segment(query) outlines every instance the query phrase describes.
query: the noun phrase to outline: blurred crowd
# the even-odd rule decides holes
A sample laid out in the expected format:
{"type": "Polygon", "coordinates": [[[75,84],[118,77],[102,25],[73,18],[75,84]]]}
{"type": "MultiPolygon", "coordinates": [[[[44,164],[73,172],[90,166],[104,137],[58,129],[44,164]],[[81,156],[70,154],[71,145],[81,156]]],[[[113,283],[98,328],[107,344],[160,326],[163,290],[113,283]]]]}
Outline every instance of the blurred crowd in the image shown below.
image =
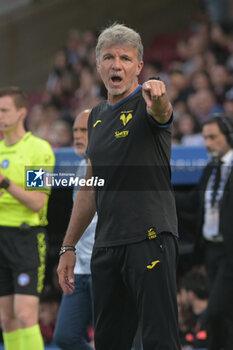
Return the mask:
{"type": "MultiPolygon", "coordinates": [[[[201,134],[201,125],[212,113],[226,112],[233,120],[233,22],[228,20],[213,23],[206,15],[201,17],[191,24],[189,30],[179,34],[173,43],[174,49],[164,63],[161,53],[160,40],[154,41],[155,45],[145,48],[145,64],[139,79],[141,83],[153,76],[159,76],[166,84],[174,109],[173,143],[185,145],[200,145],[204,143],[201,134]]],[[[54,57],[47,80],[42,91],[29,93],[30,111],[27,121],[27,128],[36,135],[49,141],[54,148],[72,146],[72,125],[75,117],[81,110],[93,107],[102,100],[106,98],[106,90],[96,70],[95,57],[96,32],[89,30],[81,31],[73,29],[68,32],[66,41],[63,46],[55,52],[54,57]]],[[[170,52],[169,40],[163,40],[163,50],[170,52]]]]}
{"type": "MultiPolygon", "coordinates": [[[[166,84],[174,110],[173,145],[204,145],[201,129],[201,124],[215,113],[224,112],[233,120],[233,22],[227,20],[213,21],[209,16],[200,16],[190,26],[189,30],[183,33],[175,43],[175,49],[170,60],[164,63],[159,54],[160,50],[159,46],[146,49],[144,68],[139,78],[141,83],[150,77],[159,76],[166,84]]],[[[96,71],[95,58],[96,33],[90,30],[86,30],[82,32],[77,29],[73,29],[68,32],[66,43],[55,52],[53,62],[46,82],[43,91],[29,93],[30,111],[27,120],[27,129],[36,135],[50,142],[53,148],[68,147],[73,146],[72,131],[73,121],[79,112],[87,108],[91,108],[106,98],[106,91],[96,71]]],[[[185,350],[205,346],[206,338],[206,333],[202,326],[204,311],[208,302],[208,292],[205,279],[205,273],[195,270],[191,275],[185,276],[180,280],[178,294],[180,336],[185,350]],[[195,283],[191,284],[190,277],[195,283]]],[[[46,344],[52,344],[54,326],[56,320],[61,294],[57,281],[55,269],[53,283],[46,287],[41,299],[40,314],[40,321],[42,333],[46,344]]],[[[87,338],[91,341],[93,337],[93,331],[91,327],[87,332],[87,338]]]]}
{"type": "MultiPolygon", "coordinates": [[[[146,56],[144,67],[139,79],[140,83],[153,76],[159,76],[166,83],[174,109],[173,144],[192,145],[200,145],[204,143],[201,133],[201,125],[211,114],[225,112],[233,119],[233,24],[229,21],[214,23],[205,18],[201,18],[192,25],[189,31],[180,34],[180,38],[176,41],[173,56],[166,64],[160,59],[160,47],[155,45],[145,50],[146,56]]],[[[49,141],[54,148],[72,146],[72,125],[75,117],[82,109],[91,108],[102,100],[106,98],[106,91],[97,73],[95,63],[95,53],[96,33],[90,30],[82,32],[74,29],[69,31],[66,42],[55,54],[53,63],[44,89],[37,97],[37,104],[33,92],[31,100],[33,101],[27,123],[27,127],[36,135],[49,141]]]]}
{"type": "MultiPolygon", "coordinates": [[[[95,54],[96,34],[90,30],[82,32],[74,29],[69,31],[66,42],[63,47],[59,48],[55,54],[53,63],[46,82],[44,90],[37,97],[38,101],[31,106],[27,127],[36,135],[49,141],[54,148],[72,146],[72,125],[75,118],[83,109],[91,108],[106,98],[105,88],[101,82],[96,70],[95,63],[95,54]]],[[[34,93],[32,93],[32,99],[34,99],[34,93]]]]}

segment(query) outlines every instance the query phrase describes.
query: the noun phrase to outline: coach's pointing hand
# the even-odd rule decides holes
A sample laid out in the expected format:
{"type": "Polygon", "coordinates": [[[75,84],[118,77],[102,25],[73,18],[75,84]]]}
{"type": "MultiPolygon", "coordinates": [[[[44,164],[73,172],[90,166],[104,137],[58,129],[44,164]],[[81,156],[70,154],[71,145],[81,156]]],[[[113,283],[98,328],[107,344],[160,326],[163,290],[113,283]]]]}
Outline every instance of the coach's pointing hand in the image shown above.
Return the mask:
{"type": "Polygon", "coordinates": [[[163,81],[157,80],[147,80],[142,86],[142,94],[147,106],[147,113],[151,115],[154,119],[160,123],[164,124],[168,122],[172,114],[172,107],[168,99],[168,98],[165,85],[163,81]]]}

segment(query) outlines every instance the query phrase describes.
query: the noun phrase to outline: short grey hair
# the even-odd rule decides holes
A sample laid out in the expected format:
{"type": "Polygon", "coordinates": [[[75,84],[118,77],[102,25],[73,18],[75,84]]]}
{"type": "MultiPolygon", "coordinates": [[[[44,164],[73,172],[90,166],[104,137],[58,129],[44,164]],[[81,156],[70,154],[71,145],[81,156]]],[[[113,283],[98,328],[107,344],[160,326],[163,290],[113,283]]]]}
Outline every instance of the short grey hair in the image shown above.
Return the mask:
{"type": "Polygon", "coordinates": [[[96,59],[99,60],[101,48],[106,45],[110,45],[110,46],[118,44],[123,44],[128,45],[137,49],[138,62],[142,61],[143,57],[143,47],[140,35],[134,30],[130,28],[123,24],[122,24],[115,23],[110,26],[104,29],[99,36],[98,39],[96,47],[96,59]]]}

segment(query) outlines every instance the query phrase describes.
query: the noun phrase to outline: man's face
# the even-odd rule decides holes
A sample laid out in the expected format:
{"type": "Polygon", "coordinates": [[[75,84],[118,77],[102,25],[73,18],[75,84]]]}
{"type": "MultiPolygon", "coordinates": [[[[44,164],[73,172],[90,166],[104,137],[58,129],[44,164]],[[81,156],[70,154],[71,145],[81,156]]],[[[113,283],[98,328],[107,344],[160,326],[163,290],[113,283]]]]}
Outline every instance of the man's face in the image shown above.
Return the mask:
{"type": "Polygon", "coordinates": [[[22,122],[24,114],[24,109],[22,108],[17,109],[11,96],[5,96],[4,97],[0,97],[0,131],[4,132],[11,131],[11,130],[16,128],[18,124],[22,122]]]}
{"type": "Polygon", "coordinates": [[[138,62],[137,49],[133,47],[126,45],[118,45],[108,46],[108,45],[102,47],[100,51],[100,56],[97,62],[97,68],[104,83],[108,92],[110,99],[111,97],[115,100],[120,100],[126,97],[136,89],[138,85],[137,77],[140,73],[143,66],[143,62],[138,62]],[[120,95],[120,98],[115,97],[120,95]]]}
{"type": "Polygon", "coordinates": [[[87,124],[88,126],[88,120],[89,112],[83,112],[76,118],[73,127],[73,133],[75,152],[79,155],[85,156],[84,155],[85,153],[87,148],[88,142],[88,129],[87,124]]]}
{"type": "Polygon", "coordinates": [[[227,142],[226,136],[221,132],[217,123],[213,123],[209,124],[206,124],[203,128],[202,132],[205,140],[205,145],[207,149],[207,150],[211,157],[220,159],[223,155],[227,153],[230,149],[231,148],[227,142]]]}

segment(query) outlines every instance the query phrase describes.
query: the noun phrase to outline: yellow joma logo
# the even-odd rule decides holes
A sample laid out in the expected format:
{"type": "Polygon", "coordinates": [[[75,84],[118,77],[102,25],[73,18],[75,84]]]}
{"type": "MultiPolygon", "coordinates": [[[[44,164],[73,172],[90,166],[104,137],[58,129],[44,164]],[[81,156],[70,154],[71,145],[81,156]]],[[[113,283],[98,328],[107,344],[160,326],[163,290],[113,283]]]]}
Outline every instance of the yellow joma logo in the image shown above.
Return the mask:
{"type": "Polygon", "coordinates": [[[149,264],[147,267],[147,269],[153,269],[155,266],[156,265],[161,261],[159,260],[155,260],[157,261],[153,261],[150,266],[149,264]]]}
{"type": "Polygon", "coordinates": [[[96,127],[97,124],[103,122],[101,120],[97,120],[93,125],[93,127],[96,127]]]}
{"type": "Polygon", "coordinates": [[[131,113],[130,112],[127,116],[124,114],[123,114],[120,116],[120,120],[122,120],[124,127],[133,117],[131,113]]]}
{"type": "Polygon", "coordinates": [[[154,229],[152,228],[151,227],[148,231],[148,235],[149,239],[153,239],[157,237],[157,235],[154,229]]]}

